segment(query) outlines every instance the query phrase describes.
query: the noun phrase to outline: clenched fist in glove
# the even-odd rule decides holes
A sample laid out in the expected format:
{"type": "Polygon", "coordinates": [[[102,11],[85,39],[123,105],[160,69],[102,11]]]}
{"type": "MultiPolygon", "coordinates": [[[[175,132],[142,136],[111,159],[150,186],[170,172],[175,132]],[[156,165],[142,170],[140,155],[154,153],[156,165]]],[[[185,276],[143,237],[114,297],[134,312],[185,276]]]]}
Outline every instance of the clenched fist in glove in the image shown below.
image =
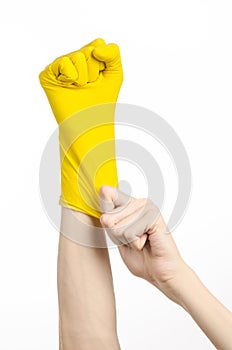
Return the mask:
{"type": "Polygon", "coordinates": [[[115,104],[123,79],[122,67],[119,49],[116,44],[105,44],[104,39],[96,39],[79,50],[60,57],[50,64],[40,74],[39,78],[52,109],[59,127],[60,154],[61,168],[61,191],[60,204],[66,207],[83,212],[89,215],[99,218],[101,214],[98,191],[101,186],[105,184],[117,187],[117,173],[115,155],[114,124],[114,118],[115,104]]]}

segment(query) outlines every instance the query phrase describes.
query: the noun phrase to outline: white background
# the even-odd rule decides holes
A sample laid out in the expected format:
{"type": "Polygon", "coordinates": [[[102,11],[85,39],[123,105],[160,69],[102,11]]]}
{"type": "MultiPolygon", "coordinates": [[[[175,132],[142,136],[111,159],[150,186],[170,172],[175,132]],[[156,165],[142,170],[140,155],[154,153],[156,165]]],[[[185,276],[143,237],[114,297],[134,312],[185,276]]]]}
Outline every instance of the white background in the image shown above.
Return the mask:
{"type": "MultiPolygon", "coordinates": [[[[58,318],[56,288],[56,262],[58,234],[45,215],[40,200],[38,185],[38,173],[41,154],[48,138],[57,125],[38,81],[38,73],[55,57],[78,48],[96,37],[104,37],[107,42],[116,42],[120,45],[125,78],[118,101],[136,104],[151,109],[167,120],[180,136],[188,152],[192,168],[193,184],[191,201],[184,219],[173,234],[184,258],[196,271],[207,286],[228,308],[232,308],[231,219],[232,170],[231,163],[232,72],[231,23],[232,6],[230,1],[199,0],[127,1],[23,1],[2,2],[0,10],[1,54],[0,76],[1,82],[1,126],[0,130],[1,154],[1,183],[0,306],[0,348],[6,350],[45,350],[58,349],[58,318]]],[[[204,350],[214,348],[187,314],[144,281],[135,278],[126,270],[116,250],[112,249],[111,256],[118,310],[118,329],[122,349],[129,350],[173,349],[204,350]]],[[[123,179],[123,166],[119,170],[123,179]]],[[[177,180],[173,176],[173,187],[177,180]]]]}

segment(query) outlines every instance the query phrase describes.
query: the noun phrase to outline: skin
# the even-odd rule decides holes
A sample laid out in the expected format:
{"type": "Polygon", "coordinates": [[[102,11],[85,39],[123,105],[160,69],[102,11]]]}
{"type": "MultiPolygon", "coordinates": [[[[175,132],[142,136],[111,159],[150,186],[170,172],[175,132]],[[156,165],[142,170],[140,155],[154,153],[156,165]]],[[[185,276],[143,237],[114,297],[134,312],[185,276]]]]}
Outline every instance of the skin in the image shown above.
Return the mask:
{"type": "MultiPolygon", "coordinates": [[[[106,349],[119,350],[120,348],[117,336],[116,325],[115,301],[109,256],[107,248],[98,248],[83,245],[70,239],[60,232],[57,269],[58,273],[57,279],[58,285],[59,316],[60,324],[59,330],[60,340],[60,350],[102,350],[106,349]]],[[[87,223],[92,230],[82,231],[83,235],[89,235],[89,244],[94,236],[96,228],[100,226],[99,220],[80,212],[75,212],[76,217],[87,223]]],[[[70,222],[73,211],[68,209],[62,209],[62,220],[64,216],[70,222]]],[[[65,232],[65,225],[63,225],[63,232],[65,232]]]]}
{"type": "Polygon", "coordinates": [[[157,213],[158,209],[150,200],[147,206],[147,200],[131,198],[120,193],[117,189],[108,186],[104,186],[100,189],[100,193],[102,200],[102,209],[104,213],[99,220],[106,229],[109,234],[118,244],[118,248],[122,258],[129,270],[135,275],[146,280],[157,288],[173,301],[178,304],[186,310],[218,350],[228,350],[232,349],[232,313],[223,306],[210,292],[203,284],[193,270],[184,262],[170,233],[163,219],[161,214],[157,215],[155,220],[149,222],[149,216],[146,212],[157,213]],[[141,230],[139,234],[137,227],[141,230]],[[129,230],[131,226],[134,230],[129,230]]]}

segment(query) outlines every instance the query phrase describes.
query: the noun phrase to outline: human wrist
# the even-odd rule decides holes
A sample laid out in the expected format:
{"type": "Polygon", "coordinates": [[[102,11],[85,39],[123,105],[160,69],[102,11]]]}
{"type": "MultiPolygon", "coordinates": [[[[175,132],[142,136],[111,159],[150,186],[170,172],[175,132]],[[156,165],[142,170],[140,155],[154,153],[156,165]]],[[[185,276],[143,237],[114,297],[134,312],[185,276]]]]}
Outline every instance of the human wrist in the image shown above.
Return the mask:
{"type": "Polygon", "coordinates": [[[166,281],[152,282],[151,283],[155,286],[159,288],[167,297],[184,308],[186,308],[185,305],[185,297],[189,292],[189,288],[191,288],[192,280],[196,278],[198,278],[197,277],[193,270],[182,260],[176,262],[176,268],[172,278],[167,279],[166,281]]]}
{"type": "Polygon", "coordinates": [[[196,274],[193,269],[184,262],[179,266],[179,267],[178,271],[175,276],[172,280],[168,281],[168,287],[172,297],[171,299],[173,300],[182,307],[188,312],[188,301],[189,297],[191,300],[191,295],[195,293],[195,291],[199,289],[201,285],[202,285],[200,280],[196,274]]]}

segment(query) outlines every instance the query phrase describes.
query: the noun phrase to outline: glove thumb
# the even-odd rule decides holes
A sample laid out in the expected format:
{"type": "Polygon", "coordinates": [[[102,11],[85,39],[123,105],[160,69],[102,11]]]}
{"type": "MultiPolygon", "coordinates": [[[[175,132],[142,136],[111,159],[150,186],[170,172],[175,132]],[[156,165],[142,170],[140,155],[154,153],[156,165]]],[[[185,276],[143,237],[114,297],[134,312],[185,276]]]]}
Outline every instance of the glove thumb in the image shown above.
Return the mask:
{"type": "Polygon", "coordinates": [[[109,44],[107,45],[103,45],[95,48],[92,53],[95,58],[100,61],[105,63],[106,69],[107,70],[113,70],[117,69],[117,70],[121,68],[121,64],[120,51],[118,45],[114,44],[109,44]]]}

